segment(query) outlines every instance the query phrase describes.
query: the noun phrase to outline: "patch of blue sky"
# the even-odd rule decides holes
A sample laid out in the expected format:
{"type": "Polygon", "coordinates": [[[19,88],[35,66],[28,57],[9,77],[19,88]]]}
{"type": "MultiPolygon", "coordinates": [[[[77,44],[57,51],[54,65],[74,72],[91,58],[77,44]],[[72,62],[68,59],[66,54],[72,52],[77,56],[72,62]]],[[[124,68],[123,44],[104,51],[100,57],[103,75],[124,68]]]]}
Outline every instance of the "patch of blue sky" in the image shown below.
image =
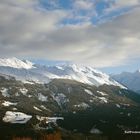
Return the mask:
{"type": "Polygon", "coordinates": [[[48,10],[59,9],[66,9],[64,10],[72,9],[72,0],[39,0],[41,7],[43,7],[43,8],[48,10]]]}
{"type": "Polygon", "coordinates": [[[59,0],[59,4],[61,8],[66,9],[72,9],[72,0],[59,0]]]}
{"type": "Polygon", "coordinates": [[[97,2],[95,7],[97,14],[98,16],[99,14],[99,16],[103,14],[105,10],[106,9],[110,7],[110,3],[102,0],[97,2]]]}

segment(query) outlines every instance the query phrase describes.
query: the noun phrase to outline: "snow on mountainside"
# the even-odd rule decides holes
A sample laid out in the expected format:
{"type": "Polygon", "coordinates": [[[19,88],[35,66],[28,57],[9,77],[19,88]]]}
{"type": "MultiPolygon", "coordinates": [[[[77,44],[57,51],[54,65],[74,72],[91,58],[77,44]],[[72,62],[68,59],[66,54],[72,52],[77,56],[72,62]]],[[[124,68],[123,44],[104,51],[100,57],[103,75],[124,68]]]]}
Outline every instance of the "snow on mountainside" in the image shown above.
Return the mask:
{"type": "Polygon", "coordinates": [[[12,58],[4,59],[0,59],[0,66],[4,66],[16,68],[21,69],[21,68],[28,69],[34,68],[33,64],[34,66],[34,64],[29,61],[25,60],[25,61],[20,60],[14,57],[12,58]]]}
{"type": "MultiPolygon", "coordinates": [[[[70,79],[81,82],[82,83],[84,83],[97,86],[104,85],[102,84],[113,85],[123,87],[123,86],[119,84],[119,83],[112,79],[106,74],[99,71],[91,67],[84,66],[80,66],[75,64],[71,64],[69,65],[55,66],[51,66],[47,68],[48,69],[46,70],[52,74],[54,74],[54,78],[63,79],[70,79]]],[[[48,76],[49,78],[49,75],[48,76]]]]}
{"type": "Polygon", "coordinates": [[[17,123],[23,124],[30,120],[32,117],[31,115],[27,115],[21,112],[17,112],[7,111],[3,119],[4,122],[17,123]]]}
{"type": "Polygon", "coordinates": [[[140,70],[137,70],[137,71],[133,73],[129,72],[124,72],[120,74],[116,75],[112,75],[111,77],[125,86],[134,91],[139,92],[140,92],[140,70]]]}
{"type": "Polygon", "coordinates": [[[24,81],[30,81],[47,83],[52,79],[68,79],[77,81],[83,83],[91,85],[99,86],[105,84],[110,85],[119,86],[122,88],[124,88],[124,86],[123,86],[114,80],[109,77],[111,76],[106,75],[106,74],[99,71],[90,67],[73,64],[68,64],[56,66],[47,66],[35,65],[31,62],[27,61],[23,61],[16,58],[11,58],[13,59],[0,59],[0,73],[10,75],[10,76],[14,76],[16,79],[24,81]]]}
{"type": "Polygon", "coordinates": [[[9,75],[16,78],[18,80],[20,80],[24,82],[28,82],[28,84],[30,80],[30,82],[43,83],[47,83],[51,80],[46,76],[44,76],[40,73],[36,73],[31,70],[33,69],[22,69],[24,68],[20,69],[11,67],[8,67],[0,66],[0,73],[4,74],[9,75]]]}

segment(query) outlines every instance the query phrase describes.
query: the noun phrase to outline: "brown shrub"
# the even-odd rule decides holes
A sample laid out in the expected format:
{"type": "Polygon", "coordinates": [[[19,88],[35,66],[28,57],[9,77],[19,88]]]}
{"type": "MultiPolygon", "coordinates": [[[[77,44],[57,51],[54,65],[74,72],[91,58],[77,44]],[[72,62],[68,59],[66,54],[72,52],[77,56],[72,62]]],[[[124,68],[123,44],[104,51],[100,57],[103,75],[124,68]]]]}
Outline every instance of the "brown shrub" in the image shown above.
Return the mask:
{"type": "MultiPolygon", "coordinates": [[[[42,134],[39,140],[61,140],[61,133],[59,132],[54,132],[56,133],[48,134],[42,134]]],[[[13,139],[11,140],[35,140],[33,138],[27,137],[13,137],[13,139]]]]}

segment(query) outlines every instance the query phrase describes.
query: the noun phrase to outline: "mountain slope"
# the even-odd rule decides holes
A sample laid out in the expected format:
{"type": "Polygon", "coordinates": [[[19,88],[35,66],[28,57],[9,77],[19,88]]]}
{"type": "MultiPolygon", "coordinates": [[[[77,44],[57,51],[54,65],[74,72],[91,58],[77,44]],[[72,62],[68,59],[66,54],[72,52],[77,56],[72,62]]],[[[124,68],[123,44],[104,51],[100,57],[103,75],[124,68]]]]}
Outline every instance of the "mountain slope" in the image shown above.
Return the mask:
{"type": "MultiPolygon", "coordinates": [[[[102,85],[97,87],[92,85],[84,84],[76,81],[65,79],[53,79],[50,83],[44,84],[37,84],[39,83],[30,84],[26,83],[26,84],[9,77],[8,79],[4,76],[0,76],[0,120],[1,130],[9,130],[7,122],[18,123],[25,122],[29,115],[31,119],[26,123],[29,129],[28,123],[32,129],[37,129],[38,124],[40,124],[38,118],[54,117],[60,116],[65,119],[58,124],[62,127],[73,132],[75,130],[79,132],[87,133],[94,129],[99,129],[103,134],[112,133],[124,133],[124,130],[135,130],[140,128],[139,124],[140,122],[140,95],[135,94],[127,89],[123,89],[119,87],[110,85],[102,85]],[[19,115],[23,114],[25,120],[19,115]],[[11,120],[11,117],[14,117],[14,120],[11,120]],[[19,114],[17,118],[15,114],[19,114]],[[10,111],[10,117],[9,114],[7,111],[10,111]],[[32,128],[32,126],[37,126],[35,127],[32,128]]],[[[19,126],[17,131],[18,133],[23,126],[19,126]]],[[[43,129],[47,129],[45,124],[43,129]]],[[[12,123],[9,127],[14,126],[12,123]]]]}
{"type": "Polygon", "coordinates": [[[3,108],[8,107],[11,109],[15,107],[20,111],[30,112],[43,113],[50,113],[50,110],[52,113],[59,112],[68,111],[85,110],[94,106],[103,105],[109,105],[118,107],[117,104],[121,107],[128,106],[137,106],[139,103],[140,96],[135,94],[135,98],[132,92],[126,89],[122,89],[116,86],[104,85],[98,87],[90,85],[85,84],[71,80],[63,79],[57,79],[53,80],[49,83],[45,84],[39,84],[37,83],[33,84],[23,83],[20,81],[18,81],[13,78],[12,77],[8,79],[2,76],[0,76],[0,102],[3,108]],[[40,106],[44,105],[44,107],[40,106]],[[45,112],[41,111],[45,110],[45,112]],[[10,102],[12,103],[7,103],[10,102]],[[8,104],[10,105],[5,105],[8,104]]]}
{"type": "Polygon", "coordinates": [[[51,80],[46,76],[44,76],[40,73],[36,73],[28,69],[22,69],[24,68],[20,69],[11,67],[8,67],[0,66],[0,73],[3,74],[4,74],[15,77],[17,80],[20,80],[26,83],[28,82],[32,83],[36,82],[37,83],[47,83],[51,80]]]}
{"type": "Polygon", "coordinates": [[[125,86],[134,91],[139,92],[140,92],[140,74],[139,70],[133,73],[128,72],[124,72],[120,74],[116,75],[112,75],[113,80],[114,79],[125,86]]]}

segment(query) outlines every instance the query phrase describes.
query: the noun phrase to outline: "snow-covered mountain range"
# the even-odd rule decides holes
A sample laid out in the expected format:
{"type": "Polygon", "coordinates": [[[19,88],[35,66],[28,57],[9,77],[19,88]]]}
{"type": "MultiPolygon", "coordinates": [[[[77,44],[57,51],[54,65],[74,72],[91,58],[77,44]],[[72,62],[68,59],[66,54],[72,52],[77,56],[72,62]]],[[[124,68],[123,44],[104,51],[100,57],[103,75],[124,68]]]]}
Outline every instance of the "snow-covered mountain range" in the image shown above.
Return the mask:
{"type": "Polygon", "coordinates": [[[50,66],[37,65],[27,60],[22,60],[15,58],[10,58],[6,59],[0,59],[0,73],[12,76],[19,80],[21,80],[25,82],[34,82],[47,83],[51,81],[53,79],[68,79],[77,81],[83,83],[91,85],[99,86],[104,84],[111,85],[119,86],[123,88],[125,88],[123,86],[111,78],[110,77],[110,76],[95,69],[91,67],[77,65],[75,64],[66,64],[62,65],[50,66]]]}
{"type": "Polygon", "coordinates": [[[120,74],[116,75],[112,75],[111,77],[120,83],[124,85],[130,89],[137,92],[140,92],[140,70],[135,71],[134,73],[128,72],[124,72],[120,74]]]}

